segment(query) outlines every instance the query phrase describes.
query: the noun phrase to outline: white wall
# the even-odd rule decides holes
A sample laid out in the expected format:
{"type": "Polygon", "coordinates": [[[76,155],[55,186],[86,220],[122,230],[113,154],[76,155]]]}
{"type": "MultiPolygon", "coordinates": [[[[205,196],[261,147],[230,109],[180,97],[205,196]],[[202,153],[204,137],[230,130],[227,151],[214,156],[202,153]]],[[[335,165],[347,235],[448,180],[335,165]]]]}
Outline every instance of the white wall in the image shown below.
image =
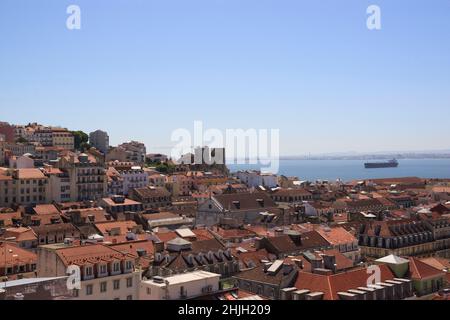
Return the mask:
{"type": "Polygon", "coordinates": [[[219,285],[220,275],[202,271],[205,275],[210,274],[202,278],[194,276],[198,273],[194,272],[181,275],[188,278],[192,275],[193,279],[180,282],[179,281],[170,285],[171,279],[175,278],[178,276],[165,278],[169,283],[168,285],[155,283],[151,280],[141,282],[139,300],[178,300],[195,297],[206,294],[203,290],[206,287],[211,286],[211,292],[217,292],[219,289],[219,285]],[[180,295],[182,286],[185,293],[186,293],[186,297],[181,297],[180,295]]]}

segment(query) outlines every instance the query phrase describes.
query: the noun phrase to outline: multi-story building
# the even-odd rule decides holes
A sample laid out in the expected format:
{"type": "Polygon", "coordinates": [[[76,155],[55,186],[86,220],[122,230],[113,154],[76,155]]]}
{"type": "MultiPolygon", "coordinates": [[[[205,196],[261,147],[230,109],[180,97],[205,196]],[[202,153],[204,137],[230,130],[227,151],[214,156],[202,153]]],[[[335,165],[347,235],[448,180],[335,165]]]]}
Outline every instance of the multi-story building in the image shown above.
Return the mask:
{"type": "Polygon", "coordinates": [[[6,169],[2,168],[0,171],[0,206],[10,206],[13,204],[29,205],[46,203],[49,198],[48,178],[38,169],[6,169]]]}
{"type": "Polygon", "coordinates": [[[378,221],[360,224],[357,230],[357,236],[361,250],[363,255],[373,257],[380,258],[392,254],[399,256],[424,256],[431,255],[437,251],[444,251],[450,248],[450,227],[449,221],[445,220],[410,220],[388,221],[378,221]]]}
{"type": "Polygon", "coordinates": [[[10,168],[15,169],[21,169],[30,168],[34,168],[35,166],[34,160],[30,157],[26,155],[22,156],[14,156],[10,157],[9,162],[10,168]]]}
{"type": "Polygon", "coordinates": [[[110,214],[116,217],[121,213],[130,212],[138,212],[143,211],[143,207],[141,203],[124,197],[125,196],[116,195],[109,198],[104,198],[99,200],[100,206],[106,210],[110,214]]]}
{"type": "Polygon", "coordinates": [[[163,154],[147,154],[146,156],[146,160],[152,162],[166,162],[168,160],[168,156],[163,154]]]}
{"type": "Polygon", "coordinates": [[[122,162],[131,162],[133,157],[133,153],[129,151],[128,151],[123,148],[119,146],[120,147],[113,147],[109,149],[105,157],[107,162],[111,162],[115,161],[122,162]]]}
{"type": "Polygon", "coordinates": [[[14,156],[21,156],[25,154],[29,154],[34,155],[36,151],[36,147],[34,144],[28,143],[18,143],[2,142],[3,148],[6,154],[8,150],[10,154],[14,156]]]}
{"type": "Polygon", "coordinates": [[[238,193],[234,194],[223,194],[213,196],[200,205],[199,205],[196,219],[198,224],[210,226],[220,223],[225,220],[232,220],[239,224],[245,224],[258,223],[263,220],[264,216],[273,220],[275,216],[273,212],[278,211],[275,202],[265,193],[238,193]]]}
{"type": "Polygon", "coordinates": [[[71,201],[71,181],[68,172],[60,170],[62,169],[52,167],[52,166],[47,165],[43,168],[43,172],[49,179],[49,201],[58,203],[67,202],[71,201]]]}
{"type": "Polygon", "coordinates": [[[2,207],[11,206],[12,204],[17,202],[17,197],[15,193],[15,189],[17,181],[13,179],[11,170],[9,170],[5,168],[0,168],[0,207],[2,207]]]}
{"type": "Polygon", "coordinates": [[[140,300],[182,300],[191,299],[213,293],[218,292],[220,287],[219,283],[221,275],[205,271],[196,271],[172,276],[166,278],[156,277],[150,280],[141,282],[140,287],[140,300]]]}
{"type": "Polygon", "coordinates": [[[167,207],[171,205],[171,194],[167,189],[159,187],[148,187],[144,188],[130,189],[130,198],[141,203],[142,203],[144,209],[156,209],[163,208],[167,207]]]}
{"type": "Polygon", "coordinates": [[[107,193],[107,180],[106,171],[104,163],[101,159],[90,154],[68,152],[65,156],[61,157],[57,165],[60,169],[69,175],[70,185],[70,201],[74,201],[97,200],[103,198],[107,193]]]}
{"type": "Polygon", "coordinates": [[[53,144],[53,131],[49,128],[43,127],[45,128],[40,128],[34,131],[33,135],[31,136],[31,140],[32,142],[36,142],[43,146],[52,146],[53,144]]]}
{"type": "Polygon", "coordinates": [[[108,195],[124,195],[124,182],[123,178],[117,170],[113,167],[109,167],[107,170],[107,181],[108,185],[107,190],[108,195]]]}
{"type": "Polygon", "coordinates": [[[118,146],[128,152],[129,152],[129,159],[127,159],[127,161],[131,161],[136,163],[137,164],[141,164],[145,163],[146,157],[146,149],[145,144],[135,141],[130,141],[132,142],[127,142],[120,145],[118,146]]]}
{"type": "Polygon", "coordinates": [[[261,186],[271,188],[276,187],[278,184],[278,178],[276,175],[268,173],[263,173],[259,171],[239,171],[238,173],[237,171],[237,176],[241,181],[241,182],[245,184],[249,187],[257,187],[261,186]]]}
{"type": "Polygon", "coordinates": [[[83,245],[75,244],[69,240],[62,244],[57,244],[40,246],[38,250],[38,263],[39,267],[38,272],[38,277],[51,277],[66,276],[69,267],[75,268],[79,268],[81,284],[79,289],[74,289],[75,299],[84,300],[137,300],[139,296],[140,272],[135,269],[135,260],[133,255],[119,251],[107,246],[96,244],[91,245],[87,244],[83,245]]]}
{"type": "Polygon", "coordinates": [[[190,242],[182,238],[176,238],[166,243],[166,250],[164,250],[164,242],[154,242],[155,249],[154,260],[148,270],[148,277],[161,276],[165,277],[177,274],[182,274],[199,270],[215,273],[226,279],[230,277],[240,270],[238,261],[233,255],[230,249],[226,248],[223,244],[216,239],[208,240],[202,240],[190,242]]]}
{"type": "Polygon", "coordinates": [[[4,137],[3,138],[3,141],[8,142],[14,142],[15,140],[15,130],[13,126],[6,122],[0,122],[0,136],[4,137]]]}
{"type": "Polygon", "coordinates": [[[26,278],[35,276],[34,272],[36,271],[37,267],[37,258],[36,254],[30,251],[21,248],[15,245],[8,243],[6,243],[0,240],[0,276],[5,276],[9,279],[14,279],[26,277],[26,278]]]}
{"type": "Polygon", "coordinates": [[[0,166],[3,166],[4,165],[6,160],[5,157],[5,148],[2,142],[0,142],[0,166]]]}
{"type": "Polygon", "coordinates": [[[39,143],[41,146],[48,147],[58,147],[67,150],[74,150],[74,135],[65,128],[37,126],[29,138],[30,141],[39,143]]]}
{"type": "Polygon", "coordinates": [[[272,193],[270,195],[273,200],[278,203],[301,204],[305,201],[312,201],[313,197],[312,193],[305,189],[301,188],[282,188],[284,189],[279,189],[272,193]]]}
{"type": "Polygon", "coordinates": [[[354,262],[356,263],[360,261],[361,257],[361,251],[358,245],[358,240],[352,234],[341,227],[335,227],[331,228],[327,227],[320,227],[315,230],[332,246],[332,247],[354,262]]]}
{"type": "Polygon", "coordinates": [[[55,147],[61,148],[67,150],[74,150],[75,147],[74,142],[74,135],[70,132],[65,129],[53,129],[52,132],[52,146],[55,147]]]}
{"type": "Polygon", "coordinates": [[[116,167],[116,169],[119,173],[123,181],[123,194],[128,195],[130,188],[146,188],[149,184],[149,178],[146,172],[139,166],[127,166],[125,167],[116,167]]]}
{"type": "Polygon", "coordinates": [[[98,150],[105,154],[108,152],[109,146],[109,137],[108,133],[100,130],[96,130],[96,131],[90,133],[89,138],[90,145],[94,147],[98,150]]]}
{"type": "Polygon", "coordinates": [[[147,173],[149,177],[149,184],[150,186],[159,187],[164,187],[168,181],[168,177],[166,175],[158,173],[152,173],[147,171],[147,173]]]}
{"type": "MultiPolygon", "coordinates": [[[[173,194],[171,195],[175,197],[182,196],[187,196],[192,194],[193,185],[193,181],[191,178],[181,174],[177,174],[179,175],[172,175],[168,177],[168,184],[167,182],[168,190],[173,194]]],[[[155,176],[151,176],[152,179],[155,176]]]]}

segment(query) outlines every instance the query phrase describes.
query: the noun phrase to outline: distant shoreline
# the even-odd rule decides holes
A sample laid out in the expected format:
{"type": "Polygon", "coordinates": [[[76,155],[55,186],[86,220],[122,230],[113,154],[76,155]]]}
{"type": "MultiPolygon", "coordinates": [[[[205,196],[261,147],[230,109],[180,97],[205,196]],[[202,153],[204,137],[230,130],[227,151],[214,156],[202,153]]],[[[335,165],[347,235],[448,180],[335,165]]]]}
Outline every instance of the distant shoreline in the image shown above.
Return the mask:
{"type": "MultiPolygon", "coordinates": [[[[388,160],[394,158],[398,160],[437,160],[450,159],[450,154],[446,154],[416,155],[403,155],[399,154],[397,155],[373,155],[351,156],[282,156],[277,160],[296,160],[294,161],[303,160],[313,160],[317,161],[330,160],[352,160],[356,161],[375,160],[388,160]]],[[[261,161],[261,160],[265,161],[276,160],[274,159],[268,159],[246,158],[239,158],[237,159],[226,159],[228,163],[228,161],[261,161]]]]}

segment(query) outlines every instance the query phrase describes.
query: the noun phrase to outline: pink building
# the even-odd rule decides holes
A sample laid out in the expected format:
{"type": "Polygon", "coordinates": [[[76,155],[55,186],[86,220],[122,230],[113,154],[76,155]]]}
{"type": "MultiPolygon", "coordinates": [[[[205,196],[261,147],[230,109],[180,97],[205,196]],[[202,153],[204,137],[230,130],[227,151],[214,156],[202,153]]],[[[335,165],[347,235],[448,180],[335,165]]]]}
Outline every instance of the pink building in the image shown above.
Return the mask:
{"type": "Polygon", "coordinates": [[[6,122],[0,122],[0,135],[4,141],[9,142],[14,142],[15,140],[15,130],[13,126],[6,122]]]}

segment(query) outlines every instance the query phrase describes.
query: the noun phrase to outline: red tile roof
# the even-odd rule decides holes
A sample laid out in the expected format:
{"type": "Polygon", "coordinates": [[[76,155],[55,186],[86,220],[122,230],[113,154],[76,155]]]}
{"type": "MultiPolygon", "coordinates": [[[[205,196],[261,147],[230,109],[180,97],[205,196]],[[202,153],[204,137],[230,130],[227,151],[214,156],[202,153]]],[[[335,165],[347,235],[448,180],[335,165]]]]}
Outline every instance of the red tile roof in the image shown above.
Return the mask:
{"type": "MultiPolygon", "coordinates": [[[[313,292],[321,292],[325,293],[324,300],[338,300],[339,298],[337,294],[339,292],[345,292],[349,290],[367,286],[367,282],[370,276],[368,273],[366,268],[363,268],[327,276],[303,272],[299,272],[295,287],[300,290],[307,289],[313,292]]],[[[382,283],[387,280],[392,280],[396,277],[386,265],[380,265],[381,275],[380,274],[382,283]]]]}
{"type": "Polygon", "coordinates": [[[410,275],[412,279],[417,280],[421,280],[431,278],[440,277],[444,277],[445,276],[445,272],[435,268],[430,265],[423,262],[416,258],[410,256],[409,261],[410,275]]]}

